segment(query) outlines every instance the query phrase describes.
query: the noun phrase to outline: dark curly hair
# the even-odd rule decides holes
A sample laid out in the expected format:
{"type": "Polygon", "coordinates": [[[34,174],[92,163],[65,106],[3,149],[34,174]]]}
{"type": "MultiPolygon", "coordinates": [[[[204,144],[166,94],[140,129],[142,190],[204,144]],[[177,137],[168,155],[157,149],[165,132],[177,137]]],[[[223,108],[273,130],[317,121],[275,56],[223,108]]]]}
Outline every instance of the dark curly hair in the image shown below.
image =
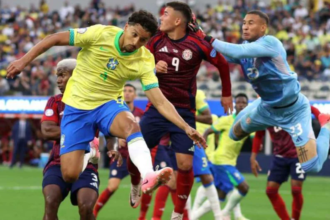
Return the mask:
{"type": "Polygon", "coordinates": [[[157,31],[158,27],[158,23],[156,19],[150,12],[144,10],[140,10],[138,11],[137,11],[132,14],[131,15],[128,20],[128,24],[131,25],[140,24],[143,28],[145,30],[150,33],[152,37],[157,31]]]}

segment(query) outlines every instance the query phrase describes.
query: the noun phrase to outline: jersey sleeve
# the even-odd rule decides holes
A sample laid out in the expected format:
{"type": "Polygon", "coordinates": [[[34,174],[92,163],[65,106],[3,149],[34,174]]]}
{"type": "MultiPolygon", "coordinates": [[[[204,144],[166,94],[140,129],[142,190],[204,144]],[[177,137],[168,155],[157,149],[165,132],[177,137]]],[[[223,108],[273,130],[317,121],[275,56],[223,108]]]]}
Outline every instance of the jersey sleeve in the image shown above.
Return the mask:
{"type": "Polygon", "coordinates": [[[86,27],[87,28],[70,29],[70,38],[69,43],[71,46],[86,47],[93,45],[98,38],[104,27],[103,25],[92,25],[94,26],[86,27]]]}
{"type": "Polygon", "coordinates": [[[226,121],[225,123],[226,118],[225,117],[221,117],[217,120],[215,120],[217,121],[213,123],[211,127],[214,132],[216,133],[220,133],[221,131],[225,129],[225,127],[226,121]]]}
{"type": "Polygon", "coordinates": [[[197,90],[196,97],[196,109],[198,112],[199,113],[203,112],[204,110],[209,108],[209,107],[206,101],[205,100],[205,95],[203,91],[201,90],[197,90]]]}
{"type": "Polygon", "coordinates": [[[274,57],[278,55],[279,54],[275,48],[279,45],[278,44],[273,37],[266,36],[261,39],[251,43],[240,44],[236,44],[224,42],[216,39],[213,41],[212,46],[219,52],[225,55],[226,56],[236,59],[245,58],[266,57],[274,57]]]}
{"type": "Polygon", "coordinates": [[[144,62],[141,62],[141,75],[140,80],[144,91],[150,90],[150,89],[159,87],[158,80],[158,79],[155,73],[155,64],[154,57],[149,51],[148,56],[147,55],[144,59],[143,58],[144,62]]]}
{"type": "Polygon", "coordinates": [[[57,108],[57,104],[55,99],[54,97],[50,97],[47,102],[41,121],[41,122],[46,121],[51,121],[56,123],[57,125],[59,122],[59,116],[57,108]]]}
{"type": "Polygon", "coordinates": [[[252,150],[252,152],[258,154],[261,148],[262,143],[263,139],[264,135],[265,137],[265,130],[261,131],[259,131],[255,132],[255,135],[253,139],[252,150]]]}

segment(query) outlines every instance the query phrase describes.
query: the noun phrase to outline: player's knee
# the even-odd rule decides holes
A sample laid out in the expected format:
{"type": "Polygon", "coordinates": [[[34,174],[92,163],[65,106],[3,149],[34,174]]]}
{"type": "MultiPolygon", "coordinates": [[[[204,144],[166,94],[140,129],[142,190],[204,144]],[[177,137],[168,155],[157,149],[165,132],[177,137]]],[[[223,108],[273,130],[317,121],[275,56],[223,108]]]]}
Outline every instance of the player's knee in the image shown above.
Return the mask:
{"type": "Polygon", "coordinates": [[[266,195],[270,198],[270,197],[274,197],[273,196],[278,194],[278,189],[280,188],[274,187],[267,187],[266,191],[266,195]]]}
{"type": "Polygon", "coordinates": [[[134,120],[131,119],[126,122],[125,123],[125,127],[123,132],[124,132],[126,138],[130,136],[130,135],[141,131],[140,128],[139,123],[134,120]]]}
{"type": "Polygon", "coordinates": [[[207,185],[211,184],[214,180],[212,175],[210,174],[204,174],[206,175],[201,175],[200,177],[201,181],[204,186],[207,185]]]}
{"type": "Polygon", "coordinates": [[[60,196],[59,196],[55,194],[47,194],[49,195],[45,195],[45,202],[46,214],[48,211],[57,210],[61,202],[61,200],[60,196]]]}
{"type": "Polygon", "coordinates": [[[240,193],[240,194],[245,195],[248,193],[249,189],[249,185],[247,183],[243,182],[243,183],[239,185],[238,189],[240,193]]]}
{"type": "Polygon", "coordinates": [[[95,201],[89,200],[86,199],[86,200],[80,202],[79,205],[79,212],[81,216],[88,216],[92,214],[93,213],[93,209],[95,204],[95,201]]]}
{"type": "Polygon", "coordinates": [[[118,185],[116,185],[110,184],[112,185],[108,185],[108,187],[107,187],[110,192],[114,192],[118,189],[118,185]]]}
{"type": "Polygon", "coordinates": [[[187,160],[180,160],[182,161],[177,161],[178,167],[180,170],[187,171],[191,169],[192,169],[192,159],[191,161],[187,160]]]}

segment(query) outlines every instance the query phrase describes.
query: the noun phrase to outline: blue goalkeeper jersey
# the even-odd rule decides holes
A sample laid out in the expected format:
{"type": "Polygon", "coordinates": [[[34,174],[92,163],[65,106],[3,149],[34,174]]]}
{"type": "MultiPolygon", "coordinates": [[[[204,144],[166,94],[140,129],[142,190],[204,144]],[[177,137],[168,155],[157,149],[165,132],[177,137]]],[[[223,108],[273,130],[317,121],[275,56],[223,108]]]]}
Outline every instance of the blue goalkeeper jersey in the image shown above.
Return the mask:
{"type": "Polygon", "coordinates": [[[282,43],[276,38],[272,36],[263,36],[256,41],[250,43],[246,41],[241,44],[236,44],[228,43],[216,40],[212,43],[214,49],[226,56],[228,62],[240,64],[243,70],[246,80],[251,83],[254,89],[259,95],[264,103],[273,107],[282,107],[290,104],[297,100],[298,95],[300,91],[300,85],[297,79],[296,73],[292,72],[286,59],[287,55],[282,43]]]}

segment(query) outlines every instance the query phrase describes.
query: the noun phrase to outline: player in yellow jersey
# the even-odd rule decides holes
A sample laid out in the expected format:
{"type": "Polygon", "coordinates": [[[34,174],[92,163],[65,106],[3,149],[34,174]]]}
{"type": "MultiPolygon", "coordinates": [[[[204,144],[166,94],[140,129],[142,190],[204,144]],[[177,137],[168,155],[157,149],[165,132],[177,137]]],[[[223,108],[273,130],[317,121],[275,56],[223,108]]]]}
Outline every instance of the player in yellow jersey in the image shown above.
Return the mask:
{"type": "MultiPolygon", "coordinates": [[[[82,48],[77,56],[77,65],[67,85],[63,100],[66,105],[63,116],[61,127],[61,169],[63,177],[66,182],[72,182],[76,181],[88,160],[95,157],[98,152],[90,151],[88,143],[93,140],[96,129],[108,136],[114,136],[126,139],[131,161],[135,164],[129,167],[131,175],[140,172],[143,179],[142,188],[143,193],[150,193],[159,185],[168,181],[172,172],[172,168],[165,168],[159,171],[154,172],[149,150],[141,134],[139,125],[125,103],[121,102],[121,97],[124,85],[127,80],[140,79],[148,98],[163,116],[186,132],[192,140],[206,147],[206,143],[200,134],[188,125],[179,115],[173,106],[163,95],[158,87],[158,80],[154,73],[155,65],[153,56],[144,46],[149,39],[156,33],[158,26],[157,20],[152,14],[141,9],[130,16],[124,30],[113,26],[94,25],[90,27],[71,30],[50,35],[36,45],[24,56],[20,59],[11,63],[7,69],[7,77],[13,77],[17,75],[35,58],[53,46],[59,46],[70,45],[82,48]]],[[[132,186],[130,204],[135,208],[140,199],[140,183],[132,186]]]]}
{"type": "MultiPolygon", "coordinates": [[[[204,200],[205,196],[210,202],[214,217],[214,219],[220,219],[221,215],[220,205],[218,197],[216,188],[214,183],[214,179],[210,169],[208,158],[204,150],[195,146],[195,150],[193,160],[193,168],[194,176],[199,178],[203,186],[197,189],[203,192],[203,198],[195,198],[194,204],[192,210],[192,216],[194,216],[194,211],[196,211],[200,204],[204,200]]],[[[197,90],[196,95],[196,130],[201,133],[203,133],[209,128],[213,121],[209,107],[206,101],[205,93],[201,90],[197,90]]],[[[210,152],[214,146],[214,135],[210,135],[210,138],[206,139],[208,144],[207,150],[210,152]]]]}
{"type": "MultiPolygon", "coordinates": [[[[205,140],[210,134],[216,133],[220,133],[220,142],[213,155],[212,162],[212,171],[214,175],[215,183],[218,190],[219,197],[221,201],[225,200],[227,194],[236,187],[237,189],[232,192],[225,207],[222,211],[222,219],[225,220],[230,219],[230,214],[233,209],[248,192],[249,187],[244,178],[236,168],[236,164],[237,158],[247,137],[239,141],[234,141],[229,138],[229,132],[232,125],[237,114],[245,108],[248,104],[248,97],[244,94],[239,94],[235,96],[235,106],[236,114],[221,117],[210,127],[204,132],[204,136],[205,140]]],[[[210,201],[206,201],[198,210],[193,213],[194,214],[193,219],[197,219],[210,209],[211,206],[210,201]]],[[[244,220],[247,219],[241,215],[240,210],[237,210],[236,216],[236,220],[244,220]]]]}

